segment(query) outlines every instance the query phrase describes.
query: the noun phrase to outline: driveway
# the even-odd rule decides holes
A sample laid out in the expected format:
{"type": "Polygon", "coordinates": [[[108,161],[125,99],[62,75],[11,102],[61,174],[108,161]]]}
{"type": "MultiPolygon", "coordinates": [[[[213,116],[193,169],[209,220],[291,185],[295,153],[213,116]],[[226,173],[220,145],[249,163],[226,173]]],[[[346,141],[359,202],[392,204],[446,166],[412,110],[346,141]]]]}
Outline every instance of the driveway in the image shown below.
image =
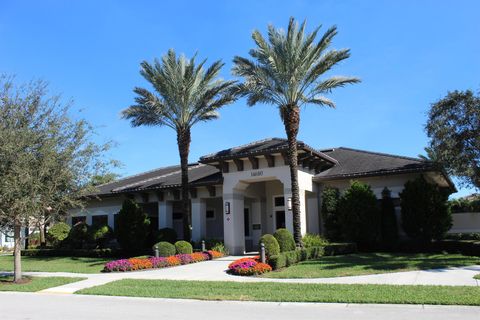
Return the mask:
{"type": "Polygon", "coordinates": [[[150,318],[176,320],[205,318],[211,320],[228,319],[232,320],[249,319],[272,319],[281,320],[300,319],[304,320],[321,318],[332,320],[356,319],[361,320],[388,320],[411,319],[434,320],[447,319],[478,320],[480,312],[480,307],[403,305],[325,304],[317,303],[279,303],[257,302],[210,301],[116,297],[73,295],[64,295],[25,293],[0,293],[0,320],[18,320],[22,319],[41,320],[47,319],[52,320],[75,320],[86,319],[107,320],[130,319],[146,319],[150,318]]]}
{"type": "Polygon", "coordinates": [[[433,285],[468,286],[479,286],[480,282],[472,277],[480,272],[480,266],[474,266],[416,271],[401,272],[359,276],[309,279],[280,279],[249,277],[243,277],[230,275],[225,272],[229,263],[239,258],[232,256],[213,260],[170,268],[146,270],[134,272],[89,274],[45,272],[24,272],[25,275],[45,277],[54,276],[77,277],[85,277],[85,280],[47,289],[42,292],[51,293],[73,293],[81,289],[92,287],[123,279],[143,279],[176,280],[228,281],[249,282],[274,282],[297,283],[327,283],[350,284],[383,284],[406,285],[433,285]]]}

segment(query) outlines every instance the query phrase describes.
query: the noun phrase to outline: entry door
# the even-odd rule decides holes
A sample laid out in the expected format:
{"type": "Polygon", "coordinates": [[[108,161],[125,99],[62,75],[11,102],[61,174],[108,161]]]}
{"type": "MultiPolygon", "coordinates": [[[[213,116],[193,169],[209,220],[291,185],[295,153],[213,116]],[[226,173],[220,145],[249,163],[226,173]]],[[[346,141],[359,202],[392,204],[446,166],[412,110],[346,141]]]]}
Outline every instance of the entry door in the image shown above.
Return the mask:
{"type": "Polygon", "coordinates": [[[276,216],[276,229],[283,228],[285,228],[285,211],[283,210],[278,210],[275,212],[276,216]]]}

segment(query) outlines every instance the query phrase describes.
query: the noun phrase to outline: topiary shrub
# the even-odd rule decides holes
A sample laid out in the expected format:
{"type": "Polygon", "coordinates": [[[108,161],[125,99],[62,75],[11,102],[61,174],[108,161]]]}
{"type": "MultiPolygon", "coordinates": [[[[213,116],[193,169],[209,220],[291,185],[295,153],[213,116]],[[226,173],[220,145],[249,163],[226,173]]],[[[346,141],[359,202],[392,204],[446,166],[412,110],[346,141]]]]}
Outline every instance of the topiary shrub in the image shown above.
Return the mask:
{"type": "Polygon", "coordinates": [[[159,256],[162,257],[167,257],[172,256],[176,254],[176,247],[172,244],[168,242],[163,241],[158,243],[153,246],[153,250],[155,250],[157,246],[159,252],[159,256]]]}
{"type": "Polygon", "coordinates": [[[340,197],[340,193],[338,189],[330,187],[326,187],[322,193],[321,200],[322,198],[321,212],[323,220],[323,224],[325,231],[325,235],[328,239],[332,241],[336,241],[340,240],[342,236],[342,232],[338,214],[338,204],[340,197]]]}
{"type": "Polygon", "coordinates": [[[355,241],[361,245],[369,247],[376,244],[380,238],[380,212],[377,203],[376,197],[369,185],[354,180],[349,187],[340,198],[338,205],[339,221],[341,225],[344,236],[348,241],[355,241]]]}
{"type": "Polygon", "coordinates": [[[69,233],[67,238],[65,240],[71,248],[76,249],[82,249],[87,247],[87,243],[89,242],[89,226],[84,222],[79,222],[72,227],[69,233]]]}
{"type": "Polygon", "coordinates": [[[123,250],[130,254],[141,252],[143,248],[145,248],[150,222],[147,215],[143,211],[134,200],[128,199],[123,202],[122,208],[117,216],[117,226],[115,231],[118,242],[123,250]]]}
{"type": "Polygon", "coordinates": [[[285,252],[295,250],[295,243],[294,238],[291,232],[284,228],[279,228],[281,229],[277,229],[273,235],[277,241],[279,245],[280,249],[280,252],[285,252]]]}
{"type": "Polygon", "coordinates": [[[113,238],[113,230],[107,225],[96,225],[91,227],[90,233],[91,241],[95,244],[96,248],[104,248],[106,247],[108,242],[113,238]]]}
{"type": "Polygon", "coordinates": [[[312,234],[308,233],[303,236],[302,241],[303,243],[305,248],[316,247],[322,247],[328,244],[329,243],[326,239],[321,236],[317,234],[312,234]]]}
{"type": "Polygon", "coordinates": [[[391,193],[389,189],[385,187],[382,192],[382,197],[380,209],[381,213],[381,234],[382,244],[387,247],[391,247],[397,243],[398,239],[398,231],[397,222],[393,200],[391,197],[391,193]]]}
{"type": "Polygon", "coordinates": [[[273,235],[269,234],[264,234],[260,239],[259,243],[264,243],[265,249],[265,253],[267,257],[268,257],[280,254],[280,249],[279,244],[275,237],[273,235]]]}
{"type": "Polygon", "coordinates": [[[400,193],[402,225],[405,232],[412,240],[423,242],[429,242],[433,239],[439,239],[443,238],[452,225],[452,218],[449,206],[447,203],[449,192],[436,185],[428,183],[422,175],[413,181],[408,181],[405,185],[404,190],[400,193]]]}
{"type": "Polygon", "coordinates": [[[193,249],[192,245],[189,242],[182,240],[181,241],[177,241],[175,244],[176,253],[179,254],[189,254],[193,253],[193,249]]]}
{"type": "Polygon", "coordinates": [[[46,236],[48,241],[52,246],[57,247],[67,238],[71,229],[71,228],[68,224],[63,222],[59,222],[50,227],[47,232],[46,236]]]}

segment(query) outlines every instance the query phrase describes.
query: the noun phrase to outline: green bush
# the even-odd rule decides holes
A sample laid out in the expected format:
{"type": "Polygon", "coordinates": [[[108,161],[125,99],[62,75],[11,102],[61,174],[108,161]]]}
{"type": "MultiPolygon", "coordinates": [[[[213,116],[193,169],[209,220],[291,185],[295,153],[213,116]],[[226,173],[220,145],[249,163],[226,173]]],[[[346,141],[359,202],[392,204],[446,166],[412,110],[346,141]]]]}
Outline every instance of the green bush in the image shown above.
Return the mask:
{"type": "Polygon", "coordinates": [[[57,247],[67,238],[71,229],[71,228],[68,224],[63,222],[59,222],[50,227],[47,232],[46,236],[47,240],[52,246],[57,247]]]}
{"type": "Polygon", "coordinates": [[[90,231],[91,237],[92,242],[96,245],[97,248],[104,248],[106,247],[108,242],[113,238],[113,230],[107,225],[94,225],[96,226],[92,226],[90,231]]]}
{"type": "Polygon", "coordinates": [[[121,209],[117,216],[117,225],[115,231],[117,239],[122,249],[129,254],[139,253],[146,245],[146,241],[149,229],[150,221],[147,216],[134,200],[128,199],[124,201],[121,209]]]}
{"type": "Polygon", "coordinates": [[[294,238],[291,232],[286,229],[282,228],[278,229],[277,229],[273,235],[277,241],[279,245],[280,249],[280,252],[285,252],[295,250],[295,243],[294,238]]]}
{"type": "Polygon", "coordinates": [[[354,241],[361,245],[368,246],[375,245],[380,239],[380,212],[377,203],[376,197],[369,185],[354,180],[349,187],[340,198],[338,205],[339,220],[341,224],[344,237],[349,241],[354,241]]]}
{"type": "Polygon", "coordinates": [[[389,189],[385,187],[382,192],[382,197],[380,209],[381,213],[381,234],[382,244],[388,247],[393,246],[398,240],[398,229],[394,203],[391,197],[391,193],[389,189]]]}
{"type": "Polygon", "coordinates": [[[320,235],[316,234],[311,234],[307,233],[303,236],[302,241],[303,243],[305,248],[316,247],[320,247],[324,246],[328,244],[328,241],[320,235]]]}
{"type": "Polygon", "coordinates": [[[72,227],[69,233],[67,238],[65,240],[71,248],[76,249],[82,249],[87,248],[90,239],[89,234],[90,227],[84,222],[79,222],[72,227]]]}
{"type": "Polygon", "coordinates": [[[175,230],[171,228],[163,228],[159,230],[158,229],[158,233],[156,237],[157,241],[155,242],[159,242],[164,241],[174,244],[177,240],[177,234],[175,230]]]}
{"type": "Polygon", "coordinates": [[[458,240],[480,240],[480,233],[456,233],[454,234],[447,234],[445,237],[445,239],[458,240]]]}
{"type": "Polygon", "coordinates": [[[271,257],[272,256],[277,255],[280,253],[280,249],[278,241],[276,239],[273,235],[269,234],[264,234],[260,239],[259,243],[264,243],[265,249],[265,253],[267,257],[271,257]]]}
{"type": "Polygon", "coordinates": [[[357,245],[354,243],[331,243],[324,247],[324,255],[327,256],[343,255],[348,254],[356,253],[357,251],[357,245]]]}
{"type": "Polygon", "coordinates": [[[338,214],[338,204],[340,197],[340,193],[338,189],[330,187],[326,187],[323,191],[321,197],[322,201],[321,210],[325,232],[327,239],[334,241],[340,240],[342,236],[342,232],[338,214]]]}
{"type": "MultiPolygon", "coordinates": [[[[221,253],[225,256],[227,256],[229,255],[229,251],[228,250],[225,246],[223,242],[219,241],[221,242],[218,242],[212,246],[211,245],[210,250],[217,251],[221,253]]],[[[209,248],[208,245],[207,248],[209,248]]]]}
{"type": "Polygon", "coordinates": [[[179,254],[189,254],[193,253],[193,249],[192,245],[189,242],[181,240],[182,241],[177,241],[175,244],[176,253],[179,254]]]}
{"type": "Polygon", "coordinates": [[[113,258],[119,258],[123,256],[123,252],[113,249],[107,248],[105,249],[32,249],[22,250],[21,253],[22,256],[27,256],[50,257],[78,257],[113,258]]]}
{"type": "Polygon", "coordinates": [[[412,181],[408,181],[405,185],[404,190],[400,193],[401,205],[402,226],[406,234],[413,240],[423,242],[429,242],[433,239],[439,239],[443,238],[452,225],[452,218],[447,200],[450,193],[436,185],[428,183],[422,175],[420,177],[412,181]]]}
{"type": "Polygon", "coordinates": [[[176,254],[176,247],[172,244],[168,242],[163,241],[154,245],[153,250],[155,250],[157,246],[159,252],[159,256],[164,257],[172,256],[176,254]]]}
{"type": "Polygon", "coordinates": [[[312,259],[316,259],[322,256],[324,252],[323,247],[311,247],[303,249],[290,251],[286,252],[282,252],[277,255],[271,256],[268,260],[268,264],[275,270],[293,265],[299,262],[308,260],[312,259]]]}
{"type": "Polygon", "coordinates": [[[286,257],[284,254],[281,254],[272,256],[268,259],[268,263],[272,268],[273,270],[277,270],[286,267],[286,257]]]}

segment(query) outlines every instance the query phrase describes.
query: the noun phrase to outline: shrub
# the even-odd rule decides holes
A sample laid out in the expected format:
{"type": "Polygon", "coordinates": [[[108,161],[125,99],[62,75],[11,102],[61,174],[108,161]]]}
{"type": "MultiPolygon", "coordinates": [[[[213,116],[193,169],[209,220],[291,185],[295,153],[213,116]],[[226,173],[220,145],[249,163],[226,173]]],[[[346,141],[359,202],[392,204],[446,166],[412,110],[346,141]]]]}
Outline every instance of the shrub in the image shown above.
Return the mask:
{"type": "Polygon", "coordinates": [[[92,226],[90,229],[90,236],[91,240],[95,244],[97,248],[105,248],[108,242],[112,239],[113,235],[113,230],[107,225],[98,225],[96,226],[92,226]]]}
{"type": "Polygon", "coordinates": [[[322,202],[321,211],[325,232],[326,237],[330,240],[337,241],[341,239],[342,233],[338,215],[338,204],[340,196],[339,190],[335,188],[330,187],[326,187],[323,191],[321,196],[322,202]]]}
{"type": "Polygon", "coordinates": [[[176,253],[179,254],[189,254],[193,253],[193,249],[192,245],[189,242],[181,240],[182,241],[177,241],[175,244],[176,253]]]}
{"type": "Polygon", "coordinates": [[[354,243],[331,243],[324,247],[324,255],[328,256],[343,255],[347,254],[356,253],[357,251],[357,245],[354,243]]]}
{"type": "Polygon", "coordinates": [[[109,247],[105,249],[32,249],[22,250],[21,253],[22,256],[43,257],[94,257],[96,258],[101,257],[119,257],[123,255],[119,250],[110,249],[109,247]]]}
{"type": "Polygon", "coordinates": [[[89,226],[84,222],[79,222],[72,227],[69,233],[67,238],[65,239],[68,243],[71,248],[75,249],[82,249],[87,247],[87,244],[89,240],[89,226]]]}
{"type": "Polygon", "coordinates": [[[157,246],[159,254],[159,256],[162,257],[166,257],[175,255],[176,251],[176,249],[174,245],[168,242],[163,241],[154,245],[153,249],[155,250],[157,246]]]}
{"type": "Polygon", "coordinates": [[[71,228],[68,224],[63,222],[59,222],[50,227],[47,232],[46,237],[48,241],[52,246],[57,247],[67,238],[71,229],[71,228]]]}
{"type": "Polygon", "coordinates": [[[118,224],[115,230],[118,241],[123,250],[130,254],[140,252],[145,247],[150,223],[150,221],[147,216],[134,200],[128,199],[123,202],[122,208],[118,214],[117,217],[118,224]]]}
{"type": "Polygon", "coordinates": [[[408,181],[405,185],[404,190],[400,193],[401,205],[402,226],[405,232],[411,239],[422,242],[428,242],[434,239],[439,239],[443,238],[452,225],[452,219],[449,207],[447,201],[449,193],[438,186],[427,182],[423,176],[412,181],[408,181]]]}
{"type": "Polygon", "coordinates": [[[281,252],[280,254],[273,256],[269,258],[268,263],[272,268],[274,270],[275,270],[293,265],[299,262],[317,258],[322,256],[324,253],[324,247],[312,247],[303,249],[285,252],[281,252]]]}
{"type": "Polygon", "coordinates": [[[159,242],[164,241],[172,243],[172,244],[176,242],[177,238],[177,234],[175,230],[171,228],[163,228],[159,230],[158,229],[157,242],[159,242]]]}
{"type": "Polygon", "coordinates": [[[226,256],[229,255],[229,251],[228,250],[225,246],[223,242],[217,242],[216,244],[210,247],[211,250],[219,252],[226,256]]]}
{"type": "Polygon", "coordinates": [[[291,232],[286,229],[282,228],[276,230],[273,236],[274,236],[278,243],[280,248],[280,252],[284,252],[294,250],[296,248],[294,238],[291,232]]]}
{"type": "Polygon", "coordinates": [[[395,244],[398,240],[398,231],[397,222],[393,200],[391,197],[391,193],[389,189],[385,187],[382,192],[382,197],[380,209],[381,213],[381,234],[382,244],[390,247],[395,244]]]}
{"type": "Polygon", "coordinates": [[[264,242],[265,249],[265,253],[267,257],[268,257],[280,254],[280,249],[279,244],[275,237],[273,235],[269,234],[264,234],[260,239],[260,243],[264,242]]]}
{"type": "Polygon", "coordinates": [[[328,244],[328,241],[324,238],[321,236],[317,234],[310,234],[308,233],[303,236],[302,241],[304,245],[305,248],[316,247],[320,247],[324,246],[328,244]]]}
{"type": "Polygon", "coordinates": [[[346,239],[367,246],[375,244],[379,240],[380,232],[380,213],[377,204],[377,200],[375,195],[369,186],[363,183],[354,180],[351,185],[340,198],[338,205],[339,221],[341,224],[343,233],[346,239]]]}

